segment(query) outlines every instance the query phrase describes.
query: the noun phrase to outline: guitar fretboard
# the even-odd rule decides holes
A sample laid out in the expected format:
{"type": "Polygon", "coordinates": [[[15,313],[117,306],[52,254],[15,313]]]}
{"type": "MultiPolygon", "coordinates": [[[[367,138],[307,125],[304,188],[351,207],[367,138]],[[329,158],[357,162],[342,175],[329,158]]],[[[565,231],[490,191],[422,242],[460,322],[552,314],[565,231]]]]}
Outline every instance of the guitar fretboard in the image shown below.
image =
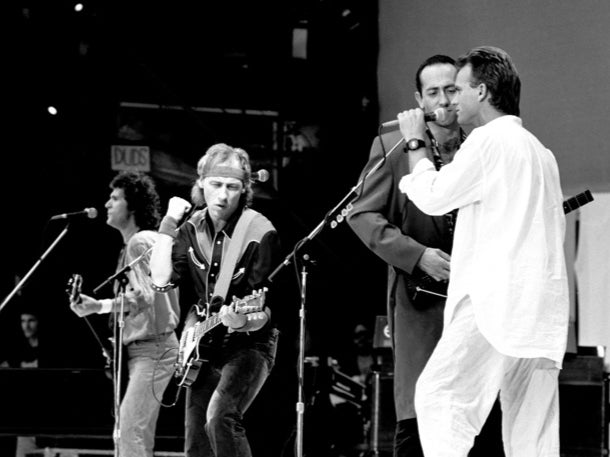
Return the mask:
{"type": "MultiPolygon", "coordinates": [[[[193,339],[198,339],[217,326],[222,322],[218,314],[214,314],[208,318],[203,321],[199,322],[194,332],[193,339]]],[[[262,305],[249,305],[243,305],[238,307],[239,311],[244,314],[247,314],[253,312],[262,310],[262,305]]],[[[256,299],[260,299],[257,296],[256,299]]]]}
{"type": "Polygon", "coordinates": [[[196,329],[194,338],[197,339],[201,338],[202,336],[221,323],[221,320],[218,314],[216,314],[201,322],[200,322],[196,329]]]}

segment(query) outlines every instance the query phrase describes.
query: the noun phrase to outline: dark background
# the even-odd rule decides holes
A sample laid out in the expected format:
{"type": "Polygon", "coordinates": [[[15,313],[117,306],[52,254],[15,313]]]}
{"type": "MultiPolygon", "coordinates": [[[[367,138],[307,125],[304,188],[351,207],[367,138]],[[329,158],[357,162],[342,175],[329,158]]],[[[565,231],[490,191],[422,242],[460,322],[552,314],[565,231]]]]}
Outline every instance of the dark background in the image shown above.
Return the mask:
{"type": "MultiPolygon", "coordinates": [[[[105,225],[104,204],[110,192],[108,184],[115,172],[109,167],[112,144],[139,144],[151,147],[154,175],[164,206],[171,195],[188,196],[194,175],[188,173],[209,146],[220,141],[247,149],[254,164],[271,170],[274,180],[256,187],[254,207],[270,217],[280,233],[285,257],[289,255],[297,241],[310,234],[356,183],[377,130],[377,2],[335,1],[272,1],[262,2],[166,2],[102,1],[85,3],[83,12],[75,12],[72,1],[14,1],[7,4],[11,32],[4,57],[6,122],[2,191],[3,201],[3,272],[0,278],[0,294],[4,299],[66,225],[63,221],[48,222],[52,215],[94,206],[100,213],[95,220],[73,220],[67,233],[0,315],[1,351],[10,349],[10,341],[18,335],[18,314],[24,306],[36,306],[40,310],[44,367],[98,369],[104,362],[90,330],[69,309],[64,286],[73,272],[85,276],[84,292],[89,292],[113,272],[121,241],[119,233],[105,225]],[[306,58],[294,58],[292,36],[295,27],[307,30],[306,58]],[[140,135],[133,140],[123,136],[126,126],[140,135]],[[60,111],[53,117],[46,110],[51,104],[60,111]],[[168,159],[182,172],[172,175],[168,159]],[[304,147],[297,151],[295,137],[303,141],[304,147]]],[[[328,356],[343,359],[349,352],[352,330],[359,321],[373,328],[375,316],[385,312],[385,266],[364,247],[344,222],[333,229],[327,226],[298,253],[311,255],[317,263],[307,271],[307,355],[326,361],[328,356]]],[[[260,455],[272,455],[289,440],[295,418],[299,294],[295,265],[289,264],[274,279],[282,307],[277,313],[283,333],[275,372],[249,414],[249,429],[260,455]]],[[[12,380],[18,391],[3,392],[15,399],[25,394],[86,404],[94,389],[104,388],[99,379],[77,372],[67,380],[41,371],[40,378],[12,380]]],[[[326,414],[313,421],[321,427],[342,428],[326,414]]],[[[62,408],[53,403],[55,427],[62,425],[62,408]]],[[[106,318],[93,315],[91,322],[104,333],[106,318]]],[[[95,412],[107,424],[109,411],[95,412]]],[[[306,382],[314,383],[313,368],[306,382]]],[[[75,426],[66,415],[66,428],[75,426]]],[[[109,288],[100,297],[110,296],[109,288]]]]}

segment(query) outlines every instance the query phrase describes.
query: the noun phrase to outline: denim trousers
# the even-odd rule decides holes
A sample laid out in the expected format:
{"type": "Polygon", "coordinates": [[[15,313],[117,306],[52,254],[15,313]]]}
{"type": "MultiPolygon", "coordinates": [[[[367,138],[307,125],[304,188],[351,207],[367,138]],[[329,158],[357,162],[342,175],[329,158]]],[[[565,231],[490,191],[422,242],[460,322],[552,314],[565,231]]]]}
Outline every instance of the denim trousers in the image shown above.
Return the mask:
{"type": "Polygon", "coordinates": [[[129,380],[120,407],[120,430],[119,451],[120,457],[153,457],[156,426],[163,394],[171,379],[175,369],[174,365],[177,356],[178,340],[173,331],[170,335],[148,340],[134,341],[126,346],[129,380]]]}
{"type": "MultiPolygon", "coordinates": [[[[250,457],[252,454],[243,424],[243,416],[261,389],[273,366],[276,352],[278,333],[274,328],[269,334],[268,340],[240,348],[234,347],[225,348],[219,363],[203,364],[197,379],[187,391],[186,399],[185,430],[185,457],[250,457]]],[[[247,334],[236,338],[246,343],[247,334]]]]}

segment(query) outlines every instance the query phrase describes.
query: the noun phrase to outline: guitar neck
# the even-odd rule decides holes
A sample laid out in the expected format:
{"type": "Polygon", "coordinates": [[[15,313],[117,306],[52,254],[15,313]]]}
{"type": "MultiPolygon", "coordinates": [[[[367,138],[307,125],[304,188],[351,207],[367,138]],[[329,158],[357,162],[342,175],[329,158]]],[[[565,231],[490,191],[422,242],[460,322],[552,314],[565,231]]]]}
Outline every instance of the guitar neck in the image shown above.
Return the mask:
{"type": "Polygon", "coordinates": [[[216,314],[211,316],[207,319],[201,322],[197,327],[195,333],[195,338],[201,338],[205,334],[220,324],[221,320],[218,314],[216,314]]]}

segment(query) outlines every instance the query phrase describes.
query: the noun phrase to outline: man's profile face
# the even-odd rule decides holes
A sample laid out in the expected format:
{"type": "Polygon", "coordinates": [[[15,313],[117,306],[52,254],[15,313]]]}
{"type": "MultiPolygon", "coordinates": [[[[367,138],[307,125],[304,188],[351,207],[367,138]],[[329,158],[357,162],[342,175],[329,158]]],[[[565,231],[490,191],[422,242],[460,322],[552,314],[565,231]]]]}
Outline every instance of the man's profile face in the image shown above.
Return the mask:
{"type": "Polygon", "coordinates": [[[119,229],[126,227],[129,220],[132,214],[128,209],[128,204],[125,198],[124,191],[122,188],[113,188],[109,198],[105,205],[107,212],[107,224],[112,227],[119,229]]]}
{"type": "Polygon", "coordinates": [[[420,108],[427,112],[432,112],[438,108],[443,108],[448,112],[445,120],[436,123],[447,127],[456,121],[456,116],[451,105],[456,94],[455,79],[457,70],[454,65],[442,63],[444,64],[436,64],[425,67],[420,73],[421,93],[416,92],[415,96],[420,108]]]}
{"type": "Polygon", "coordinates": [[[454,100],[454,108],[457,113],[457,120],[460,125],[467,125],[478,126],[479,99],[479,86],[473,87],[471,83],[472,79],[472,66],[469,64],[459,70],[456,77],[456,81],[457,95],[454,100]]]}

